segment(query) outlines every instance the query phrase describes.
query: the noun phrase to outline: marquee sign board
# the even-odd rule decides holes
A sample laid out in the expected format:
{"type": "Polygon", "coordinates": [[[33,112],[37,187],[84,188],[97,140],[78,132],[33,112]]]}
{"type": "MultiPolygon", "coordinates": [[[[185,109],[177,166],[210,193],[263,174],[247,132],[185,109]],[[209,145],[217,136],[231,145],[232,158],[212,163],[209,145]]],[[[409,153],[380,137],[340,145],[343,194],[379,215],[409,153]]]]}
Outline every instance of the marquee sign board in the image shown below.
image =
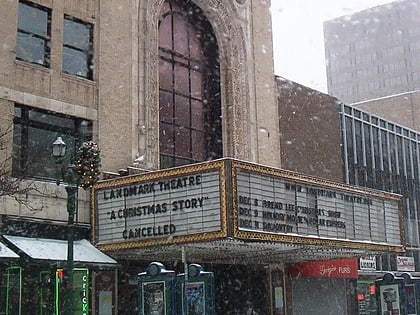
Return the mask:
{"type": "Polygon", "coordinates": [[[362,248],[380,247],[385,244],[397,247],[402,247],[404,236],[401,196],[380,191],[376,191],[318,179],[294,173],[241,162],[233,162],[234,189],[234,205],[236,212],[235,230],[237,237],[283,241],[298,243],[323,244],[328,239],[327,243],[340,245],[346,247],[352,247],[358,242],[363,243],[362,248]]]}
{"type": "Polygon", "coordinates": [[[226,235],[225,217],[226,209],[225,199],[224,162],[219,162],[204,164],[149,173],[101,182],[93,187],[92,192],[93,202],[94,242],[102,249],[144,247],[144,246],[203,240],[209,238],[219,238],[226,235]]]}
{"type": "Polygon", "coordinates": [[[332,182],[278,169],[230,159],[222,159],[213,162],[203,163],[100,182],[92,188],[92,204],[93,242],[102,250],[124,249],[181,243],[208,241],[230,237],[243,240],[329,246],[403,252],[404,236],[401,196],[332,182]]]}

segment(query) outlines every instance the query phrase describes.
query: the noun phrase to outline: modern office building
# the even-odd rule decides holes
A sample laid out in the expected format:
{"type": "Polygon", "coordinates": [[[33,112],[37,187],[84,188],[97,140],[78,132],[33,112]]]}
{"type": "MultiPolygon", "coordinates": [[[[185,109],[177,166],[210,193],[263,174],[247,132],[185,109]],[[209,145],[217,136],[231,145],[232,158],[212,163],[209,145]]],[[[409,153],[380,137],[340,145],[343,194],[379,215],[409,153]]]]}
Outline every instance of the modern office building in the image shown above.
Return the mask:
{"type": "Polygon", "coordinates": [[[0,311],[9,314],[57,314],[72,307],[74,312],[97,314],[169,313],[193,301],[195,306],[206,305],[218,314],[238,314],[253,310],[260,314],[354,314],[356,301],[357,257],[403,254],[406,246],[403,219],[403,201],[400,195],[346,184],[337,104],[326,97],[310,107],[307,99],[300,100],[283,94],[274,78],[269,1],[163,0],[9,0],[0,2],[0,120],[1,180],[10,188],[0,198],[0,311]],[[103,178],[91,188],[81,186],[94,178],[99,162],[92,139],[99,146],[103,178]],[[55,161],[51,150],[61,148],[65,142],[67,155],[55,161]],[[215,281],[191,282],[210,270],[215,281]],[[299,112],[309,113],[316,108],[318,115],[298,116],[299,112]],[[152,280],[140,285],[139,278],[152,280]],[[285,134],[295,137],[284,141],[285,134]]]}
{"type": "Polygon", "coordinates": [[[404,211],[407,247],[408,253],[415,258],[416,265],[419,266],[420,241],[419,236],[419,216],[420,212],[419,193],[420,182],[419,165],[420,133],[401,125],[396,124],[352,107],[342,104],[340,109],[341,127],[343,138],[343,149],[345,176],[345,181],[350,184],[382,190],[404,195],[404,211]]]}
{"type": "Polygon", "coordinates": [[[328,94],[336,97],[346,104],[354,103],[418,90],[420,85],[420,18],[419,14],[420,8],[420,2],[416,0],[402,0],[379,6],[324,22],[324,35],[328,94]]]}

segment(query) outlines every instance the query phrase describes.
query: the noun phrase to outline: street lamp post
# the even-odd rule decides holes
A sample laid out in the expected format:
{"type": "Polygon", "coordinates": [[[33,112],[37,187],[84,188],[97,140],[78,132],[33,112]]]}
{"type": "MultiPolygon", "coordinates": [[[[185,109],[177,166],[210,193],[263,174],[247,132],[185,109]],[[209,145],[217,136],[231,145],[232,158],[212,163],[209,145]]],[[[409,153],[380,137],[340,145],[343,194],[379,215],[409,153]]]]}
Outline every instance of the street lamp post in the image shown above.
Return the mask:
{"type": "MultiPolygon", "coordinates": [[[[66,152],[66,145],[62,138],[58,137],[53,144],[52,154],[56,161],[56,163],[60,165],[60,170],[61,176],[57,176],[57,184],[59,184],[61,179],[65,181],[67,185],[65,188],[67,195],[68,228],[67,243],[67,264],[65,273],[66,281],[66,296],[65,294],[66,301],[65,306],[66,314],[72,314],[73,306],[73,276],[74,254],[73,248],[74,242],[74,233],[73,229],[74,223],[74,217],[76,209],[76,203],[77,183],[70,182],[63,170],[63,162],[66,152]]],[[[69,165],[66,171],[74,171],[74,165],[69,165]]]]}
{"type": "Polygon", "coordinates": [[[66,295],[67,303],[68,314],[73,314],[73,272],[74,254],[73,250],[74,236],[74,229],[73,231],[74,223],[74,217],[76,209],[76,201],[77,186],[70,185],[65,187],[67,194],[67,200],[68,222],[68,234],[67,257],[67,268],[66,273],[68,273],[67,278],[67,282],[68,290],[66,295]]]}
{"type": "Polygon", "coordinates": [[[77,206],[77,194],[79,185],[86,189],[92,186],[99,178],[99,171],[100,163],[99,150],[96,144],[92,141],[86,142],[76,151],[76,165],[70,164],[63,168],[63,160],[66,154],[66,144],[59,136],[54,142],[52,146],[52,154],[56,161],[60,166],[60,174],[57,178],[57,186],[62,179],[66,184],[68,221],[67,250],[67,266],[65,274],[66,278],[66,294],[65,313],[69,315],[73,315],[73,284],[74,246],[74,218],[77,206]]]}

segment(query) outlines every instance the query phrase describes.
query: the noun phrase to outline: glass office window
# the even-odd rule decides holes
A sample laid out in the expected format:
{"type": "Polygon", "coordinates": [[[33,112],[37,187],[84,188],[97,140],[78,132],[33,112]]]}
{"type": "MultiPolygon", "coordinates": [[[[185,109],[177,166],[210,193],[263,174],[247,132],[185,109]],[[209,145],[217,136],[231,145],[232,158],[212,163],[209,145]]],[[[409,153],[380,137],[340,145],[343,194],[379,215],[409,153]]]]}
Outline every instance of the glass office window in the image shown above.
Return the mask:
{"type": "Polygon", "coordinates": [[[87,120],[37,109],[21,105],[15,105],[13,144],[13,174],[19,177],[34,178],[57,179],[55,160],[52,157],[52,144],[58,136],[62,137],[70,154],[66,154],[66,159],[65,163],[69,164],[74,155],[75,150],[83,142],[91,139],[92,135],[92,122],[87,120]]]}
{"type": "Polygon", "coordinates": [[[47,8],[28,2],[21,1],[19,2],[18,13],[17,38],[16,43],[16,59],[44,66],[49,68],[50,62],[50,56],[51,10],[47,8]]]}
{"type": "Polygon", "coordinates": [[[93,28],[92,24],[73,19],[72,17],[67,16],[64,18],[63,35],[63,49],[62,68],[64,73],[78,76],[89,79],[92,79],[93,64],[92,61],[93,54],[92,50],[93,46],[92,35],[93,34],[92,30],[93,28]]]}

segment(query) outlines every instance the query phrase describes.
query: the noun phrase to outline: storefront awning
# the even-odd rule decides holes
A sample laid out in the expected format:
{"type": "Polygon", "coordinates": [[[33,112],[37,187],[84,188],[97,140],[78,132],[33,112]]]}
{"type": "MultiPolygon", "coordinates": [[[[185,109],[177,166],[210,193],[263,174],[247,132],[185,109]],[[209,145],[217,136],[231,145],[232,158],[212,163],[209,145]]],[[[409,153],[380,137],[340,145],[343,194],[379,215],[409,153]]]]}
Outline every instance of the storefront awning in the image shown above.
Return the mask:
{"type": "Polygon", "coordinates": [[[19,258],[19,255],[18,255],[10,249],[4,244],[0,242],[0,258],[3,259],[15,259],[19,258]]]}
{"type": "MultiPolygon", "coordinates": [[[[36,260],[57,261],[67,261],[67,240],[63,240],[22,237],[17,236],[3,235],[4,239],[6,240],[25,254],[31,258],[36,260]]],[[[88,240],[76,240],[74,243],[74,264],[91,264],[103,266],[116,266],[117,262],[109,256],[103,253],[92,245],[88,240]]]]}

